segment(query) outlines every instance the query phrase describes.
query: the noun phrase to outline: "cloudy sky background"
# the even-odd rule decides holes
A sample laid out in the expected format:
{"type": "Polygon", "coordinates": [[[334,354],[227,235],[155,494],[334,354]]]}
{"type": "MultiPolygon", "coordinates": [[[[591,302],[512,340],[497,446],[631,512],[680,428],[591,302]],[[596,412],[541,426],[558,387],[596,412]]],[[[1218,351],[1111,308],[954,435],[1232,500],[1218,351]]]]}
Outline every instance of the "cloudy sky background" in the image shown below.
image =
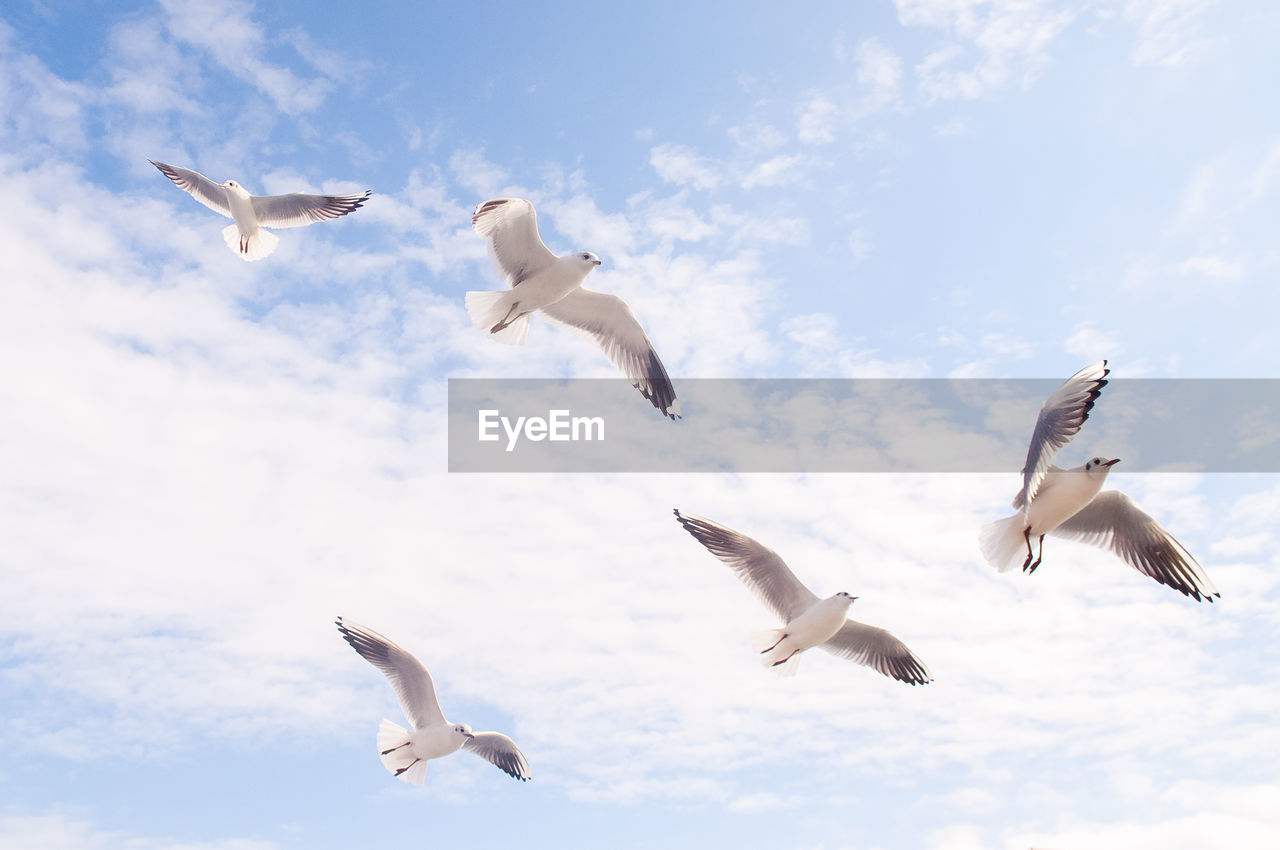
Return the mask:
{"type": "MultiPolygon", "coordinates": [[[[1005,513],[1017,475],[447,475],[446,377],[609,377],[613,370],[590,342],[535,321],[523,350],[493,344],[468,326],[462,293],[498,285],[468,218],[476,202],[503,193],[532,198],[553,250],[594,250],[604,261],[591,283],[630,302],[675,378],[1065,376],[1104,356],[1120,377],[1276,377],[1280,132],[1271,103],[1280,12],[1266,2],[951,0],[810,4],[801,13],[772,3],[518,6],[163,1],[135,6],[17,1],[0,13],[0,536],[0,847],[249,850],[429,843],[435,846],[869,848],[1271,848],[1280,829],[1280,666],[1275,476],[1191,474],[1111,476],[1195,552],[1224,598],[1197,605],[1092,549],[1052,540],[1035,576],[998,575],[980,560],[977,527],[1005,513]],[[818,594],[857,593],[853,616],[894,630],[929,664],[938,681],[913,689],[831,656],[810,654],[790,681],[762,672],[745,639],[771,616],[670,517],[672,506],[738,527],[778,550],[818,594]],[[378,719],[399,716],[386,681],[342,643],[331,621],[338,614],[388,634],[430,666],[449,719],[512,734],[536,775],[524,786],[466,754],[432,764],[424,790],[392,781],[372,751],[378,719]],[[170,185],[147,156],[266,192],[375,190],[367,207],[341,221],[285,232],[272,258],[246,265],[221,243],[223,221],[170,185]]],[[[1063,460],[1109,453],[1085,432],[1063,460]]],[[[668,424],[636,397],[636,416],[668,424]]]]}

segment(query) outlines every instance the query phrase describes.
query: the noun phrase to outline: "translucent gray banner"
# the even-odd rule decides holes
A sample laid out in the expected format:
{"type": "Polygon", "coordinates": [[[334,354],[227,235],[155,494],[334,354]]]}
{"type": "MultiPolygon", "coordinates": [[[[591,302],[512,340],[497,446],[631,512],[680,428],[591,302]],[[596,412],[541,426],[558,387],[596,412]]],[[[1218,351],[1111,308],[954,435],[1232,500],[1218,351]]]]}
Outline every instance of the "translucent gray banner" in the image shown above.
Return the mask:
{"type": "MultiPolygon", "coordinates": [[[[921,379],[832,379],[680,380],[677,387],[686,418],[672,422],[661,416],[626,380],[450,379],[449,388],[448,470],[459,472],[1018,472],[1041,405],[1062,382],[1054,380],[921,379]]],[[[1062,466],[1075,466],[1094,456],[1121,457],[1120,471],[1280,472],[1280,379],[1122,379],[1109,381],[1081,433],[1057,458],[1062,466]]]]}

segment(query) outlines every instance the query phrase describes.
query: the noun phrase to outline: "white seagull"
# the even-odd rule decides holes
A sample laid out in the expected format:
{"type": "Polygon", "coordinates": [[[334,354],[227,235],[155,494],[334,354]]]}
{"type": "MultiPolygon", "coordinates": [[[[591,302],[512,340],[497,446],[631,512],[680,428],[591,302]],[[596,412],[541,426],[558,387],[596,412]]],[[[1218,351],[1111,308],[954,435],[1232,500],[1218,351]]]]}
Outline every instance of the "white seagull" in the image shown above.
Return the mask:
{"type": "Polygon", "coordinates": [[[495,198],[478,205],[472,217],[473,230],[487,239],[491,262],[510,288],[505,291],[467,291],[465,304],[474,325],[502,343],[522,345],[527,335],[530,314],[537,311],[546,319],[593,337],[609,359],[658,410],[674,420],[683,416],[673,387],[664,367],[631,309],[618,297],[582,288],[586,276],[602,262],[594,253],[582,252],[557,257],[543,243],[537,229],[536,213],[531,201],[515,198],[495,198]]]}
{"type": "Polygon", "coordinates": [[[371,195],[372,191],[345,195],[317,195],[298,193],[269,196],[252,196],[233,179],[219,184],[192,170],[148,160],[167,177],[202,204],[235,221],[222,230],[224,242],[245,261],[258,260],[271,254],[278,246],[278,237],[262,227],[284,228],[297,227],[343,216],[362,206],[371,195]]]}
{"type": "Polygon", "coordinates": [[[716,557],[730,566],[738,577],[785,623],[783,628],[757,631],[752,636],[753,647],[761,653],[763,664],[784,675],[794,675],[799,664],[798,654],[814,646],[872,668],[885,675],[912,685],[929,683],[933,677],[923,662],[900,640],[885,629],[846,619],[846,612],[856,598],[843,591],[821,600],[801,582],[776,553],[753,539],[707,519],[683,514],[676,508],[674,514],[683,527],[716,557]]]}
{"type": "Polygon", "coordinates": [[[531,778],[529,766],[524,756],[510,738],[498,732],[473,732],[467,724],[452,724],[444,717],[436,696],[430,674],[413,655],[371,629],[344,621],[340,616],[335,622],[344,639],[362,656],[386,675],[413,730],[409,731],[387,719],[382,719],[377,736],[377,745],[383,766],[403,781],[419,786],[423,785],[428,760],[445,756],[461,749],[477,754],[513,777],[525,781],[531,778]]]}
{"type": "Polygon", "coordinates": [[[985,558],[1002,573],[1020,566],[1030,574],[1041,562],[1046,533],[1108,549],[1142,573],[1197,600],[1211,601],[1221,595],[1189,552],[1128,496],[1117,490],[1100,491],[1106,477],[1119,458],[1094,457],[1081,466],[1066,470],[1052,464],[1053,456],[1079,432],[1107,381],[1107,360],[1102,360],[1077,372],[1049,397],[1039,413],[1023,469],[1023,486],[1012,502],[1018,514],[985,525],[980,532],[980,546],[985,558]],[[1038,551],[1033,551],[1031,538],[1038,538],[1038,551]]]}

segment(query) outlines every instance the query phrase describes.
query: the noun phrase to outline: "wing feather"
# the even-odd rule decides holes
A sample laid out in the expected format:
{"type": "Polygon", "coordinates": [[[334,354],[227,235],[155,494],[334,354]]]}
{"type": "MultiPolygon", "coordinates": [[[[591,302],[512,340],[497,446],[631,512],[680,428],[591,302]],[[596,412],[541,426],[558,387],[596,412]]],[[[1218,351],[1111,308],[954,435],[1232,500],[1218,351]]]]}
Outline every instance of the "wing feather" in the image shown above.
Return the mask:
{"type": "Polygon", "coordinates": [[[868,625],[848,619],[837,633],[821,645],[823,649],[836,655],[870,667],[887,676],[912,685],[925,684],[934,680],[926,665],[899,639],[885,629],[868,625]]]}
{"type": "Polygon", "coordinates": [[[776,553],[753,539],[705,518],[682,514],[677,508],[674,512],[677,519],[688,532],[714,555],[729,566],[743,583],[784,622],[789,622],[818,602],[818,598],[802,583],[776,553]]]}
{"type": "Polygon", "coordinates": [[[364,658],[376,667],[388,678],[406,718],[412,723],[415,729],[447,723],[438,702],[431,676],[417,658],[385,637],[372,630],[354,623],[345,623],[340,616],[335,622],[344,639],[364,658]]]}
{"type": "Polygon", "coordinates": [[[559,300],[541,309],[540,313],[549,320],[587,335],[596,341],[608,358],[659,411],[673,420],[683,416],[673,386],[662,363],[631,309],[623,300],[613,295],[592,291],[579,287],[559,300]]]}
{"type": "Polygon", "coordinates": [[[1102,389],[1109,382],[1104,378],[1110,373],[1105,359],[1079,371],[1060,386],[1043,404],[1037,419],[1023,469],[1023,487],[1014,499],[1014,507],[1023,508],[1035,498],[1056,453],[1074,438],[1088,417],[1102,389]]]}
{"type": "Polygon", "coordinates": [[[530,200],[516,198],[494,198],[478,205],[472,217],[473,230],[487,240],[490,259],[496,271],[512,287],[553,263],[556,258],[541,240],[537,227],[536,213],[530,200]]]}
{"type": "Polygon", "coordinates": [[[371,189],[364,192],[341,195],[320,195],[297,193],[269,196],[252,196],[251,201],[259,225],[275,228],[285,228],[298,227],[347,215],[362,206],[372,195],[371,189]]]}
{"type": "Polygon", "coordinates": [[[226,196],[226,190],[219,184],[195,171],[162,163],[148,159],[154,166],[180,188],[187,192],[200,203],[220,214],[229,218],[233,217],[226,196]]]}
{"type": "Polygon", "coordinates": [[[1133,499],[1118,490],[1107,490],[1100,493],[1083,509],[1054,529],[1051,534],[1110,550],[1131,566],[1157,581],[1199,601],[1213,601],[1220,593],[1191,554],[1153,518],[1142,510],[1133,499]]]}
{"type": "Polygon", "coordinates": [[[527,760],[511,738],[503,734],[495,732],[480,732],[475,734],[464,743],[463,748],[485,759],[514,778],[525,781],[532,778],[527,760]]]}

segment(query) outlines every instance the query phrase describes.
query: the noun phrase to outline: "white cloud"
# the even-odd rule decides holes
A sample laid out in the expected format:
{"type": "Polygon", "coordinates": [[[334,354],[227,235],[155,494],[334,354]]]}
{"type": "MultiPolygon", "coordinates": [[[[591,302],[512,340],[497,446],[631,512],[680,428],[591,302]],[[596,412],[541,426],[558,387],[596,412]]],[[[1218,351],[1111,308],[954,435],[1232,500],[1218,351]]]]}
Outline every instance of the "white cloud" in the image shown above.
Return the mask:
{"type": "Polygon", "coordinates": [[[1126,819],[1122,822],[1106,822],[1086,815],[1071,819],[1070,825],[1046,826],[1033,830],[1024,827],[1007,831],[1001,843],[1011,850],[1028,847],[1122,847],[1134,850],[1200,850],[1207,847],[1229,847],[1244,850],[1264,850],[1273,846],[1280,826],[1280,785],[1214,789],[1211,799],[1184,800],[1180,805],[1171,800],[1181,813],[1171,816],[1126,819]],[[1222,804],[1221,798],[1230,794],[1247,795],[1264,804],[1265,808],[1254,808],[1245,815],[1233,812],[1239,806],[1222,804]]]}
{"type": "Polygon", "coordinates": [[[900,86],[902,74],[902,60],[896,53],[875,38],[865,39],[858,47],[856,53],[858,82],[864,93],[864,98],[869,107],[878,108],[898,102],[900,95],[900,86]]]}
{"type": "Polygon", "coordinates": [[[960,116],[956,116],[941,124],[935,126],[934,131],[937,135],[947,137],[958,137],[967,135],[971,132],[968,120],[960,116]]]}
{"type": "Polygon", "coordinates": [[[1239,278],[1243,273],[1242,263],[1238,260],[1228,261],[1219,256],[1195,256],[1185,260],[1177,267],[1183,274],[1196,275],[1219,279],[1232,279],[1239,278]]]}
{"type": "Polygon", "coordinates": [[[18,51],[14,43],[14,30],[0,19],[0,140],[5,140],[8,156],[24,155],[38,160],[49,146],[64,150],[80,149],[86,144],[82,125],[85,109],[92,96],[86,86],[59,78],[34,56],[18,51]]]}
{"type": "Polygon", "coordinates": [[[808,160],[804,155],[778,155],[756,165],[749,170],[741,179],[741,186],[745,189],[774,186],[791,183],[798,179],[796,174],[808,160]]]}
{"type": "Polygon", "coordinates": [[[680,185],[688,185],[696,189],[713,189],[722,182],[722,166],[714,160],[700,155],[690,147],[676,144],[663,144],[650,150],[650,163],[661,179],[680,185]]]}
{"type": "Polygon", "coordinates": [[[0,814],[0,845],[15,850],[113,850],[126,846],[130,850],[275,850],[279,845],[274,842],[242,838],[202,840],[177,839],[128,835],[100,829],[85,820],[75,819],[60,814],[40,815],[0,814]]]}
{"type": "Polygon", "coordinates": [[[162,113],[166,112],[195,113],[200,107],[184,92],[191,87],[194,71],[184,59],[176,45],[166,39],[160,26],[153,19],[134,19],[123,22],[112,28],[109,37],[109,52],[106,63],[113,81],[105,90],[106,97],[124,104],[131,109],[143,113],[162,113]]]}
{"type": "Polygon", "coordinates": [[[769,124],[753,123],[731,127],[727,132],[731,139],[744,150],[750,153],[759,153],[773,151],[784,145],[787,141],[787,137],[775,127],[769,124]]]}
{"type": "MultiPolygon", "coordinates": [[[[741,769],[800,767],[833,783],[890,782],[920,797],[926,777],[973,769],[992,795],[958,795],[955,803],[1057,799],[1021,781],[1029,759],[1073,789],[1101,781],[1121,790],[1145,767],[1163,804],[1183,808],[1208,793],[1159,780],[1172,762],[1226,790],[1272,739],[1277,697],[1266,681],[1213,689],[1224,669],[1256,670],[1268,649],[1238,612],[1273,618],[1271,546],[1231,550],[1218,506],[1200,504],[1162,476],[1152,504],[1195,552],[1234,551],[1241,561],[1207,567],[1238,607],[1193,606],[1102,553],[1060,541],[1036,576],[996,576],[979,562],[973,538],[979,523],[1004,511],[1017,476],[460,476],[444,473],[443,374],[614,374],[595,345],[543,324],[522,351],[490,344],[468,327],[459,296],[469,286],[495,285],[458,193],[500,191],[508,174],[476,152],[413,174],[351,220],[298,232],[268,267],[246,267],[217,241],[217,220],[172,189],[108,191],[67,162],[0,160],[12,204],[0,211],[0,245],[12,276],[0,290],[0,356],[22,366],[0,376],[0,535],[5,541],[5,593],[24,602],[3,619],[8,750],[22,759],[81,761],[185,750],[189,734],[277,747],[278,735],[368,741],[377,710],[396,713],[386,682],[344,646],[329,622],[336,612],[366,621],[428,657],[446,705],[502,713],[551,792],[585,800],[694,799],[733,810],[805,803],[790,789],[760,793],[741,769]],[[772,620],[724,567],[681,533],[668,514],[676,493],[683,506],[731,523],[775,547],[816,587],[857,589],[859,616],[902,635],[932,665],[939,681],[915,690],[818,653],[785,685],[759,669],[743,637],[772,620]],[[347,248],[341,236],[366,221],[384,225],[347,248]]],[[[779,315],[790,303],[757,244],[772,232],[786,245],[808,237],[803,219],[644,193],[622,213],[611,212],[567,176],[545,207],[562,234],[618,245],[619,263],[592,279],[632,304],[676,378],[788,373],[790,355],[807,375],[927,375],[929,363],[884,355],[831,314],[779,315]],[[677,226],[723,235],[712,247],[672,237],[677,226]]],[[[0,85],[55,95],[51,112],[7,117],[5,127],[27,139],[80,134],[78,93],[26,58],[6,56],[21,73],[0,85]]],[[[162,840],[110,836],[78,823],[22,824],[9,817],[0,835],[41,836],[43,845],[172,847],[162,840]]],[[[744,173],[675,145],[672,182],[709,189],[744,173]]],[[[1213,805],[1233,823],[1268,824],[1266,789],[1213,805]]],[[[508,781],[485,764],[433,769],[429,794],[446,791],[473,769],[495,784],[508,781]]],[[[1238,507],[1252,534],[1272,534],[1273,495],[1238,507]]],[[[1017,355],[1025,340],[986,336],[978,343],[1017,355]]],[[[964,828],[935,838],[960,845],[971,837],[964,828]]],[[[1121,828],[1103,824],[1096,836],[1124,839],[1121,828]]]]}
{"type": "Polygon", "coordinates": [[[710,222],[690,206],[686,193],[683,191],[669,197],[655,199],[649,191],[628,198],[628,204],[642,221],[647,236],[653,239],[662,239],[697,242],[718,234],[721,229],[710,222]]]}
{"type": "Polygon", "coordinates": [[[1133,51],[1133,63],[1138,66],[1152,64],[1172,66],[1184,63],[1201,46],[1198,31],[1202,16],[1217,4],[1217,0],[1127,0],[1124,5],[1124,19],[1138,24],[1138,32],[1133,51]]]}
{"type": "Polygon", "coordinates": [[[454,179],[460,186],[471,189],[477,194],[477,203],[489,198],[497,196],[510,177],[505,169],[487,159],[482,150],[457,150],[449,158],[449,169],[454,179]]]}
{"type": "Polygon", "coordinates": [[[1048,60],[1050,46],[1072,21],[1074,12],[1055,8],[1043,0],[992,0],[983,4],[965,0],[894,0],[903,26],[922,26],[946,31],[953,41],[930,52],[916,67],[918,83],[927,101],[958,98],[969,99],[984,97],[1018,80],[1025,86],[1036,77],[1048,60]],[[956,69],[962,61],[968,66],[956,69]]]}
{"type": "Polygon", "coordinates": [[[736,797],[728,803],[726,807],[730,812],[751,812],[774,811],[795,806],[801,801],[795,798],[790,798],[771,792],[757,792],[736,797]]]}
{"type": "Polygon", "coordinates": [[[166,13],[166,25],[174,38],[205,49],[224,69],[267,95],[279,110],[291,115],[312,111],[321,105],[332,89],[331,81],[321,78],[303,79],[289,69],[266,61],[263,57],[268,38],[261,25],[251,19],[252,5],[242,0],[159,0],[166,13]]]}
{"type": "Polygon", "coordinates": [[[862,262],[870,256],[874,247],[867,229],[863,227],[857,227],[850,233],[849,240],[849,249],[856,262],[862,262]]]}
{"type": "Polygon", "coordinates": [[[928,374],[928,365],[919,357],[894,362],[879,357],[876,348],[849,346],[838,332],[838,321],[834,315],[818,313],[788,318],[781,323],[780,330],[787,339],[799,348],[793,358],[801,368],[800,375],[806,377],[885,378],[920,377],[928,374]]]}
{"type": "Polygon", "coordinates": [[[1107,358],[1114,358],[1124,353],[1125,348],[1116,333],[1100,330],[1093,321],[1082,321],[1075,326],[1063,344],[1063,350],[1069,354],[1076,355],[1090,362],[1107,358]]]}
{"type": "Polygon", "coordinates": [[[832,124],[839,111],[837,106],[820,93],[813,93],[804,100],[798,110],[798,137],[800,141],[811,144],[826,144],[834,141],[835,136],[832,124]]]}
{"type": "Polygon", "coordinates": [[[616,255],[633,251],[636,244],[633,226],[626,215],[615,213],[606,213],[600,210],[591,198],[583,194],[577,194],[564,201],[550,204],[545,209],[555,217],[556,229],[567,236],[574,244],[568,250],[583,248],[594,251],[606,262],[616,255]]]}

